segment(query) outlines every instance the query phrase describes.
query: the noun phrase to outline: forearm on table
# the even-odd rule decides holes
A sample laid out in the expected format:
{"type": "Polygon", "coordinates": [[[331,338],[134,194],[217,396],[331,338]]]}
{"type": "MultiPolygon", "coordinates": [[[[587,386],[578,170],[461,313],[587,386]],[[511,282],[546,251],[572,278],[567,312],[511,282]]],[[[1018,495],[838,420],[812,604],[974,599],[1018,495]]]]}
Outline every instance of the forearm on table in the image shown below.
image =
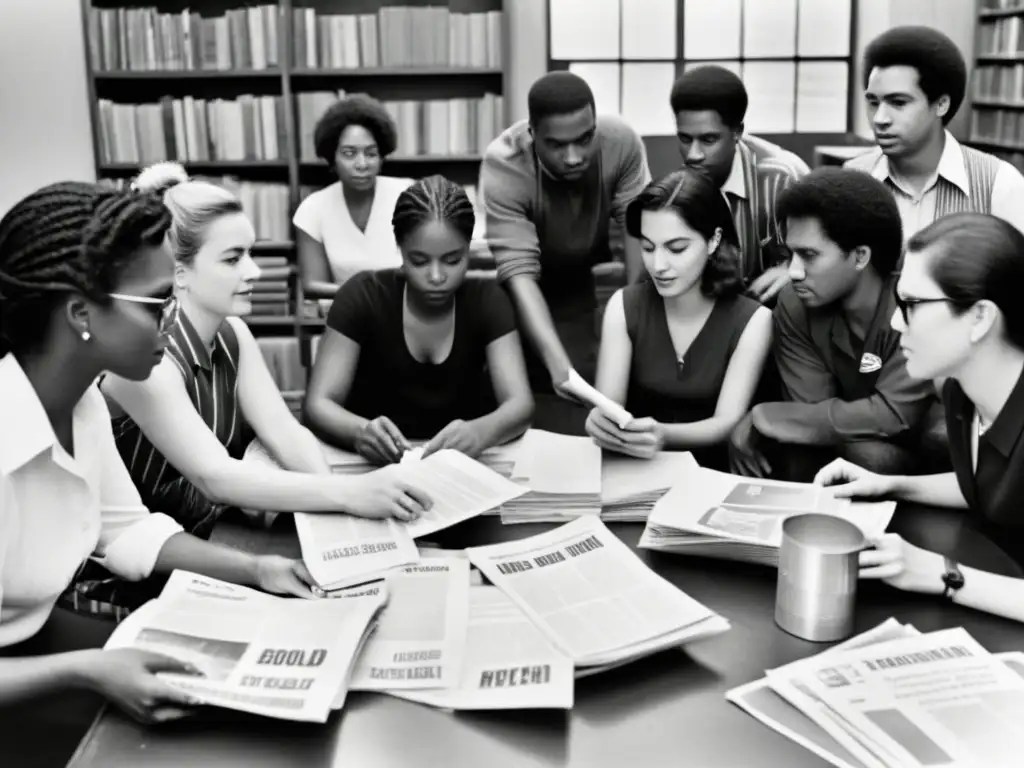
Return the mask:
{"type": "Polygon", "coordinates": [[[182,570],[241,585],[253,586],[257,584],[257,556],[207,541],[183,532],[171,536],[160,550],[154,568],[154,573],[168,574],[175,570],[182,570]]]}
{"type": "Polygon", "coordinates": [[[484,434],[483,442],[487,448],[502,444],[522,434],[529,426],[534,410],[532,399],[528,397],[510,398],[493,411],[471,422],[484,434]]]}
{"type": "Polygon", "coordinates": [[[964,586],[954,593],[953,599],[956,604],[1024,623],[1024,580],[1000,575],[961,566],[960,570],[964,577],[964,586]]]}
{"type": "Polygon", "coordinates": [[[943,474],[898,476],[893,479],[893,496],[896,500],[930,506],[946,507],[966,510],[967,505],[954,472],[941,473],[943,474]]]}
{"type": "Polygon", "coordinates": [[[255,466],[249,462],[226,458],[217,468],[195,482],[196,487],[209,499],[218,503],[241,508],[279,512],[332,512],[347,511],[345,492],[346,479],[337,476],[299,472],[255,466]]]}
{"type": "Polygon", "coordinates": [[[90,659],[99,651],[75,651],[51,655],[0,659],[0,706],[7,706],[33,697],[54,693],[72,688],[87,688],[87,671],[90,659]]]}
{"type": "Polygon", "coordinates": [[[566,372],[571,366],[571,361],[559,337],[546,301],[537,282],[532,277],[516,276],[510,282],[509,288],[525,333],[530,343],[542,360],[548,371],[555,372],[566,372]]]}
{"type": "Polygon", "coordinates": [[[727,441],[732,430],[738,422],[735,418],[713,417],[696,422],[688,423],[662,423],[665,440],[664,447],[676,450],[688,450],[721,444],[727,441]]]}
{"type": "Polygon", "coordinates": [[[355,444],[361,431],[365,428],[369,420],[351,412],[333,400],[326,397],[321,397],[313,400],[307,400],[305,416],[310,430],[315,437],[329,445],[351,451],[355,449],[355,444]]]}
{"type": "Polygon", "coordinates": [[[320,442],[311,431],[292,419],[283,435],[275,435],[272,446],[268,445],[281,465],[287,470],[315,474],[329,474],[331,470],[322,450],[320,442]]]}

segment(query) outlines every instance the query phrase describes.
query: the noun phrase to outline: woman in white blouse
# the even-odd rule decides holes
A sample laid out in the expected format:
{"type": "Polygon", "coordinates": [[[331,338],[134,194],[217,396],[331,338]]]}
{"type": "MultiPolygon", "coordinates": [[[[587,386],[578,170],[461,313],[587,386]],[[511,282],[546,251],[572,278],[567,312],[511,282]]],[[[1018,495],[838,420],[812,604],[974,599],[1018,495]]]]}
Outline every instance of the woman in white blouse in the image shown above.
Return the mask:
{"type": "Polygon", "coordinates": [[[300,204],[293,218],[297,231],[298,262],[305,295],[310,298],[331,299],[346,280],[358,272],[398,267],[401,261],[390,220],[398,197],[411,183],[411,179],[380,176],[383,159],[396,150],[397,132],[394,122],[380,102],[366,95],[353,95],[340,100],[325,112],[316,125],[314,136],[316,154],[328,164],[340,180],[310,195],[300,204]]]}
{"type": "Polygon", "coordinates": [[[90,555],[130,580],[183,569],[276,592],[310,597],[308,573],[301,562],[275,556],[254,556],[195,539],[166,515],[150,513],[144,506],[115,447],[109,413],[95,382],[104,370],[135,380],[145,379],[160,360],[177,307],[173,292],[173,262],[162,245],[171,215],[156,197],[120,193],[88,183],[64,182],[46,186],[17,203],[0,221],[0,514],[0,648],[7,649],[0,663],[0,707],[62,688],[86,688],[102,694],[142,721],[162,721],[182,716],[193,701],[154,676],[160,670],[195,672],[178,661],[140,650],[91,650],[45,656],[18,656],[16,647],[43,628],[57,599],[90,555]]]}

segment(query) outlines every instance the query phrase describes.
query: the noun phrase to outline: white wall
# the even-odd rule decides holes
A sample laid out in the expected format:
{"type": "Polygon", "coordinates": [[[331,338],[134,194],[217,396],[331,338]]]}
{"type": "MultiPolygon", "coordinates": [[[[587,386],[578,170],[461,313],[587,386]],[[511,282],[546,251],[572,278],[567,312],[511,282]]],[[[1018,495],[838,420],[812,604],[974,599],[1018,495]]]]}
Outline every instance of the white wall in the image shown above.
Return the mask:
{"type": "Polygon", "coordinates": [[[26,194],[50,182],[69,179],[94,180],[91,129],[85,70],[83,27],[80,0],[0,0],[0,169],[0,216],[26,194]]]}

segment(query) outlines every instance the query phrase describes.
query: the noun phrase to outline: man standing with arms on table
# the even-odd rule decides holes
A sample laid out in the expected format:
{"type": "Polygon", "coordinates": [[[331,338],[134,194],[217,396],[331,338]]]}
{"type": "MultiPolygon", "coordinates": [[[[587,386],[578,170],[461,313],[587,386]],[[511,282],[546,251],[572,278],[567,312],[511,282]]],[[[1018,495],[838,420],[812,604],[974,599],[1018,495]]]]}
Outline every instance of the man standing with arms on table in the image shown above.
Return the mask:
{"type": "Polygon", "coordinates": [[[639,135],[618,117],[596,115],[592,90],[579,76],[566,72],[551,72],[534,83],[528,95],[529,119],[512,125],[488,146],[481,166],[480,187],[486,218],[486,239],[494,257],[499,280],[505,283],[515,304],[522,329],[528,341],[525,348],[531,385],[536,397],[536,424],[543,428],[582,435],[587,411],[568,400],[559,401],[570,368],[592,383],[595,371],[598,339],[593,265],[625,258],[624,206],[650,181],[643,145],[639,135]]]}
{"type": "Polygon", "coordinates": [[[845,167],[865,171],[884,183],[896,199],[901,215],[905,240],[945,214],[961,212],[989,213],[1005,220],[1024,232],[1024,177],[1008,163],[992,155],[961,145],[945,127],[953,119],[964,98],[968,72],[962,55],[952,40],[936,30],[918,26],[903,26],[885,32],[869,44],[864,55],[865,96],[868,115],[878,146],[846,162],[845,167]]]}
{"type": "MultiPolygon", "coordinates": [[[[792,182],[808,173],[808,166],[798,156],[776,145],[744,132],[744,121],[749,97],[740,78],[722,66],[706,65],[686,71],[674,84],[670,97],[683,161],[687,166],[703,170],[721,191],[731,209],[741,247],[742,275],[748,295],[764,303],[772,303],[781,289],[789,283],[788,259],[775,210],[778,196],[792,182]]],[[[634,264],[630,264],[629,279],[632,283],[644,270],[638,253],[634,264]]]]}
{"type": "Polygon", "coordinates": [[[937,397],[930,382],[912,380],[907,374],[898,332],[889,325],[895,306],[891,275],[901,255],[903,242],[899,212],[892,196],[882,183],[863,172],[823,167],[796,182],[782,194],[777,209],[784,224],[786,243],[792,254],[789,268],[792,285],[781,291],[775,311],[774,354],[781,378],[784,402],[758,403],[733,431],[730,448],[732,470],[738,474],[810,482],[817,470],[838,456],[885,474],[906,474],[917,468],[920,450],[915,446],[925,414],[937,397]]]}

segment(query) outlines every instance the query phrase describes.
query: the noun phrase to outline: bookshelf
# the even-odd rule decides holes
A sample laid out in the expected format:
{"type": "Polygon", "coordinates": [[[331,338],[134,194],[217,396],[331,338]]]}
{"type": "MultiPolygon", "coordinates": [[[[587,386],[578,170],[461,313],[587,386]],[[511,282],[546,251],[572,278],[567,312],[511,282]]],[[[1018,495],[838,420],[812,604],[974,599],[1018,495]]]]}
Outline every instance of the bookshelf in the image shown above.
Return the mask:
{"type": "MultiPolygon", "coordinates": [[[[253,255],[270,277],[259,310],[247,319],[264,348],[302,342],[300,355],[290,348],[275,357],[297,358],[300,370],[309,364],[309,337],[323,325],[318,306],[303,299],[295,263],[291,216],[303,196],[336,180],[329,168],[311,154],[311,132],[317,118],[340,94],[364,92],[384,102],[399,127],[399,150],[385,161],[383,173],[416,178],[439,172],[467,186],[475,186],[484,148],[507,124],[504,100],[507,90],[508,21],[501,0],[206,0],[202,4],[180,0],[82,0],[86,45],[87,84],[92,117],[94,159],[98,178],[124,183],[148,163],[164,159],[180,161],[191,174],[229,185],[238,192],[257,229],[259,244],[253,255]]],[[[272,367],[283,390],[302,390],[306,372],[285,371],[275,362],[272,367]]]]}
{"type": "Polygon", "coordinates": [[[1003,158],[1024,171],[1024,0],[978,0],[977,29],[975,62],[970,91],[972,107],[969,144],[1003,158]]]}

